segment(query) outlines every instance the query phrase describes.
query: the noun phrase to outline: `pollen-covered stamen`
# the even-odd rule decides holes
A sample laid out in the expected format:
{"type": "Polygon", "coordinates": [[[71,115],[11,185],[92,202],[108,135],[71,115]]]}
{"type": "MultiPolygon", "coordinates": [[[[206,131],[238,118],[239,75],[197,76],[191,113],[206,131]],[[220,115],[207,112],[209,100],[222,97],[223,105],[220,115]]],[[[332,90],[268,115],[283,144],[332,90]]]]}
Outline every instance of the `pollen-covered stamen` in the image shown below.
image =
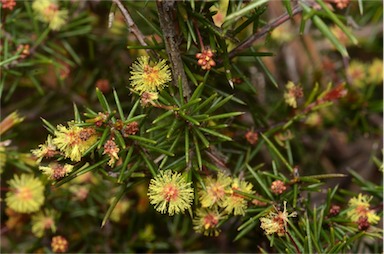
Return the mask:
{"type": "Polygon", "coordinates": [[[155,83],[157,78],[158,78],[158,70],[148,65],[147,64],[144,68],[144,73],[147,75],[145,76],[146,82],[152,83],[155,83]]]}
{"type": "Polygon", "coordinates": [[[216,200],[218,200],[224,197],[225,193],[224,188],[216,183],[216,184],[212,186],[211,191],[213,195],[213,198],[216,200]]]}
{"type": "Polygon", "coordinates": [[[122,133],[124,137],[128,137],[130,135],[135,135],[139,130],[139,124],[136,122],[132,122],[123,127],[122,132],[122,133]]]}
{"type": "Polygon", "coordinates": [[[49,11],[56,12],[58,10],[58,6],[56,5],[57,4],[51,3],[47,9],[47,11],[49,11]]]}
{"type": "Polygon", "coordinates": [[[208,213],[210,214],[207,214],[204,218],[204,228],[207,229],[215,227],[218,223],[219,221],[216,215],[208,213]]]}
{"type": "Polygon", "coordinates": [[[15,190],[16,194],[18,197],[19,198],[23,200],[30,200],[32,198],[32,194],[30,188],[24,187],[26,188],[20,188],[15,190]]]}
{"type": "Polygon", "coordinates": [[[82,130],[79,132],[79,138],[83,141],[87,141],[91,136],[95,134],[95,130],[91,128],[87,128],[82,130]]]}
{"type": "Polygon", "coordinates": [[[53,169],[52,178],[56,180],[63,178],[67,173],[67,171],[64,166],[65,165],[57,164],[54,167],[53,165],[52,171],[53,169]]]}
{"type": "Polygon", "coordinates": [[[273,181],[271,185],[271,191],[275,194],[281,194],[288,188],[286,187],[284,182],[280,180],[275,180],[277,181],[273,181]]]}
{"type": "Polygon", "coordinates": [[[172,184],[168,184],[170,185],[165,186],[163,191],[163,195],[164,199],[168,202],[177,200],[179,195],[179,192],[177,187],[172,184]]]}
{"type": "Polygon", "coordinates": [[[44,10],[44,14],[45,16],[51,18],[49,19],[53,19],[54,15],[56,15],[56,11],[57,13],[59,9],[57,5],[53,3],[52,3],[44,10]]]}

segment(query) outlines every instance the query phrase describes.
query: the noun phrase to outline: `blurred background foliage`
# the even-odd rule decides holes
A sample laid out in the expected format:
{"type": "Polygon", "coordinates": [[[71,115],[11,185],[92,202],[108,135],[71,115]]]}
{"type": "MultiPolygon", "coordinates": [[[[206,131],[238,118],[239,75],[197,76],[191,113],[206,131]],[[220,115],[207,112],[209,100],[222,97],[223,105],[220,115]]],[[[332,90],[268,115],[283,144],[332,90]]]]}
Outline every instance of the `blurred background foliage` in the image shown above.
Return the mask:
{"type": "MultiPolygon", "coordinates": [[[[62,1],[45,0],[24,1],[1,0],[1,64],[1,184],[2,188],[1,225],[2,252],[61,252],[51,244],[52,236],[59,235],[68,240],[69,252],[296,252],[382,252],[381,222],[365,231],[346,218],[348,200],[362,192],[372,197],[371,208],[382,217],[382,133],[383,87],[382,42],[383,30],[381,1],[318,0],[314,1],[170,1],[166,3],[151,1],[62,1]],[[257,195],[270,202],[267,207],[251,201],[244,216],[229,216],[221,225],[219,237],[208,237],[194,232],[190,212],[169,216],[156,212],[149,203],[147,192],[149,181],[160,170],[169,168],[186,174],[195,186],[205,176],[221,170],[252,183],[257,195]],[[137,138],[122,139],[120,156],[130,162],[109,167],[105,156],[95,148],[95,156],[74,164],[76,173],[53,182],[42,175],[35,157],[29,152],[44,142],[49,131],[72,120],[78,123],[97,117],[98,112],[106,113],[117,119],[137,117],[140,129],[137,138]],[[54,209],[56,230],[44,230],[43,236],[37,236],[33,229],[40,221],[32,214],[18,213],[6,206],[4,200],[9,189],[8,182],[14,174],[35,174],[45,185],[45,209],[54,209]],[[180,84],[176,78],[158,95],[161,106],[145,107],[139,104],[141,97],[130,85],[130,67],[137,58],[148,54],[155,62],[166,58],[170,66],[186,73],[180,84]],[[283,212],[283,201],[288,201],[288,210],[297,212],[298,216],[289,221],[291,236],[266,235],[260,227],[259,219],[275,209],[283,212]],[[289,188],[278,194],[272,192],[270,187],[275,180],[282,180],[289,188]],[[174,40],[182,66],[170,58],[172,54],[166,40],[174,40]],[[54,21],[38,8],[46,4],[61,15],[54,21]],[[172,31],[165,29],[161,7],[173,16],[172,31]],[[209,48],[213,54],[211,67],[199,61],[198,53],[205,54],[209,48]],[[333,214],[329,210],[335,203],[343,212],[333,214]],[[177,114],[168,114],[170,106],[177,106],[177,114]],[[138,150],[129,149],[133,141],[138,150]],[[289,81],[293,82],[293,89],[288,86],[289,81]],[[188,137],[190,150],[186,151],[188,137]],[[128,21],[124,10],[131,16],[128,21]]],[[[99,139],[99,148],[107,140],[99,139]]],[[[113,135],[112,126],[106,135],[113,135]]]]}

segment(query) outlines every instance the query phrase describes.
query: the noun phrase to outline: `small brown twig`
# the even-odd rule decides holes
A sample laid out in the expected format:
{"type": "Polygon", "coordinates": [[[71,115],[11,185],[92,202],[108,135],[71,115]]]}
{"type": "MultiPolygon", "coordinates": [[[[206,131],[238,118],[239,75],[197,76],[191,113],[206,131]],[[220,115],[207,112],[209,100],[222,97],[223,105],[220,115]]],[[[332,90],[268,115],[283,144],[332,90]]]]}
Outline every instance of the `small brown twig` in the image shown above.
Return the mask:
{"type": "MultiPolygon", "coordinates": [[[[121,12],[128,27],[130,32],[134,35],[142,46],[148,46],[148,44],[146,43],[144,34],[141,31],[137,26],[132,18],[130,14],[123,4],[122,4],[120,0],[112,0],[117,6],[121,12]]],[[[147,52],[150,51],[153,53],[155,52],[151,51],[153,50],[147,49],[147,52]]]]}
{"type": "Polygon", "coordinates": [[[292,10],[292,16],[291,16],[287,13],[285,13],[277,18],[269,24],[268,24],[263,27],[262,27],[260,31],[252,35],[239,44],[238,46],[231,51],[230,51],[228,55],[230,59],[234,57],[239,53],[244,50],[252,46],[253,43],[257,40],[262,37],[275,28],[287,21],[292,17],[302,12],[302,8],[298,5],[296,5],[292,10]]]}

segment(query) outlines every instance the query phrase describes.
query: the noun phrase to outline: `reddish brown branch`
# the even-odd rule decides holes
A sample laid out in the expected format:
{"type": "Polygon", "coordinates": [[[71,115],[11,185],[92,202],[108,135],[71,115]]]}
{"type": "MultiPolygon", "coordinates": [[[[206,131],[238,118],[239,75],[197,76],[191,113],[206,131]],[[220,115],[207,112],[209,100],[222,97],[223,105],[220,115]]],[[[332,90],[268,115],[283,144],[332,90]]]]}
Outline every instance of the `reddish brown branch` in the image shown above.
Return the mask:
{"type": "Polygon", "coordinates": [[[118,7],[122,14],[125,20],[125,21],[129,28],[130,32],[132,32],[142,46],[148,46],[148,45],[145,41],[145,37],[143,33],[139,30],[136,24],[135,24],[128,11],[125,7],[121,2],[120,0],[112,0],[118,7]]]}

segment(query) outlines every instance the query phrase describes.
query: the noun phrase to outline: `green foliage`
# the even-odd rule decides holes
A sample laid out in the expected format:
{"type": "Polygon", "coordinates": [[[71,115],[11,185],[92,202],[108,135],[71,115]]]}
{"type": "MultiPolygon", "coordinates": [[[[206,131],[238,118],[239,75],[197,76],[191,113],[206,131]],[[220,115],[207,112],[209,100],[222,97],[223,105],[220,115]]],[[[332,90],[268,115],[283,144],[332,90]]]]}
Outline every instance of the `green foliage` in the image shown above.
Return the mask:
{"type": "MultiPolygon", "coordinates": [[[[68,252],[224,252],[309,253],[382,252],[382,234],[381,225],[383,192],[381,151],[382,127],[382,54],[381,36],[382,3],[373,1],[352,1],[345,6],[339,1],[225,1],[94,1],[63,2],[51,0],[19,1],[11,8],[12,0],[2,1],[1,52],[1,81],[0,166],[2,189],[2,252],[59,252],[51,242],[52,237],[59,235],[68,240],[68,252]],[[156,212],[147,194],[148,188],[165,169],[177,172],[194,189],[194,201],[181,209],[189,211],[170,216],[156,212]],[[22,203],[34,196],[28,196],[28,186],[10,186],[9,180],[22,173],[36,176],[45,186],[45,202],[41,209],[53,209],[56,217],[42,223],[43,238],[35,234],[39,210],[29,214],[13,210],[5,198],[12,194],[22,203]],[[150,56],[151,64],[139,63],[135,74],[129,68],[142,55],[150,56]],[[169,76],[156,64],[167,59],[172,81],[162,84],[169,76]],[[136,91],[129,78],[135,75],[143,89],[136,91]],[[47,2],[51,7],[38,11],[47,2]]],[[[176,180],[166,185],[160,194],[166,204],[180,199],[181,187],[176,180]]]]}

